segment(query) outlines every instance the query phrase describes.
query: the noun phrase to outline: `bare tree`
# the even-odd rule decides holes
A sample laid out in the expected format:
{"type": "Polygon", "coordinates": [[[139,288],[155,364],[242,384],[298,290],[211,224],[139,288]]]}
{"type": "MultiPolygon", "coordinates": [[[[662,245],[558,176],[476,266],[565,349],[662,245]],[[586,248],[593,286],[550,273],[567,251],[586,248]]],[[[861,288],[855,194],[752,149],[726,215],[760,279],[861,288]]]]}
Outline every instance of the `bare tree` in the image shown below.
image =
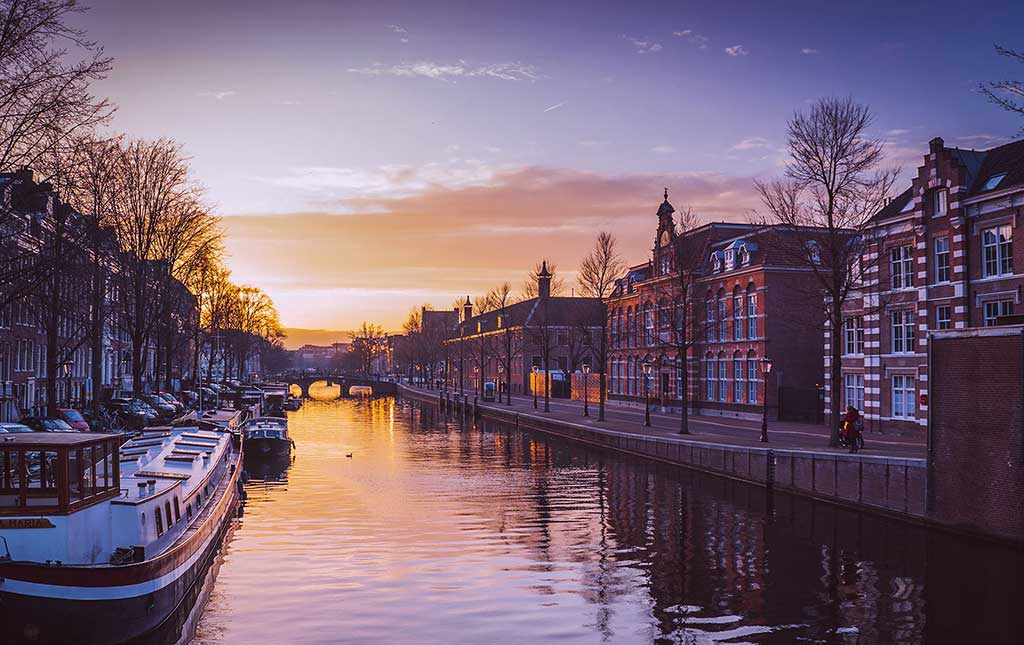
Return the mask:
{"type": "Polygon", "coordinates": [[[510,283],[506,281],[490,291],[486,297],[491,304],[492,310],[498,317],[498,326],[501,335],[499,343],[501,351],[496,356],[504,374],[504,387],[507,404],[511,406],[511,384],[513,361],[517,348],[517,336],[513,333],[512,324],[509,315],[509,307],[513,304],[512,289],[510,283]]]}
{"type": "Polygon", "coordinates": [[[374,360],[384,349],[386,337],[381,327],[364,321],[359,329],[351,333],[351,351],[357,358],[360,370],[365,375],[369,375],[374,360]]]}
{"type": "Polygon", "coordinates": [[[849,98],[827,98],[816,101],[807,113],[797,112],[788,123],[788,146],[790,154],[784,178],[756,184],[769,219],[784,226],[784,233],[773,240],[798,263],[811,271],[820,290],[823,322],[829,327],[831,444],[838,444],[838,407],[840,403],[843,308],[851,293],[861,286],[867,266],[865,246],[869,241],[869,223],[872,216],[883,207],[891,194],[899,169],[881,168],[884,159],[883,142],[867,135],[872,119],[869,108],[849,98]]]}
{"type": "MultiPolygon", "coordinates": [[[[1024,117],[1024,81],[1018,80],[1002,80],[979,85],[979,90],[991,102],[1005,110],[1024,117]]],[[[996,45],[995,50],[999,54],[1024,65],[1024,54],[1013,50],[996,45]]],[[[1020,132],[1024,132],[1023,125],[1020,132]]]]}
{"type": "Polygon", "coordinates": [[[580,263],[578,274],[578,281],[582,296],[600,299],[601,325],[598,333],[593,333],[590,326],[584,325],[582,331],[593,354],[599,378],[599,408],[598,421],[605,421],[605,401],[607,393],[607,365],[609,357],[609,325],[607,300],[613,289],[616,281],[625,269],[625,264],[617,250],[615,237],[610,232],[602,231],[598,235],[594,248],[580,263]]]}

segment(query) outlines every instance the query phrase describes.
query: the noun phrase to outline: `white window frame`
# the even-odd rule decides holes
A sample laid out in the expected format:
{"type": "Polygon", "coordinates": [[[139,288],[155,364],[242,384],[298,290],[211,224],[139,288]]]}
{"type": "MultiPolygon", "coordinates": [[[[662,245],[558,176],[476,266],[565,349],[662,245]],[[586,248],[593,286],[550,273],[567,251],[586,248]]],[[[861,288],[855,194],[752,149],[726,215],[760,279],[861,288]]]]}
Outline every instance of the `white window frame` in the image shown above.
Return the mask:
{"type": "Polygon", "coordinates": [[[935,191],[933,195],[933,216],[941,216],[947,214],[948,210],[948,189],[942,188],[935,191]]]}
{"type": "Polygon", "coordinates": [[[756,293],[748,293],[746,297],[747,323],[747,338],[752,340],[757,338],[757,298],[756,293]]]}
{"type": "Polygon", "coordinates": [[[745,387],[744,376],[744,369],[745,369],[742,358],[739,356],[734,356],[733,362],[734,384],[734,401],[738,403],[744,402],[744,391],[745,387]]]}
{"type": "Polygon", "coordinates": [[[935,312],[936,329],[943,330],[952,328],[952,305],[937,305],[935,312]]]}
{"type": "Polygon", "coordinates": [[[865,395],[864,382],[864,375],[859,373],[844,374],[845,400],[847,405],[853,405],[858,411],[864,411],[864,399],[865,395]]]}
{"type": "Polygon", "coordinates": [[[981,236],[982,246],[982,261],[984,277],[988,277],[1013,274],[1012,257],[1012,228],[1009,223],[984,229],[981,236]]]}
{"type": "Polygon", "coordinates": [[[897,354],[904,353],[915,353],[915,348],[914,344],[915,340],[916,311],[911,309],[902,309],[891,312],[891,340],[892,352],[897,354]]]}
{"type": "Polygon", "coordinates": [[[864,354],[864,323],[863,316],[849,316],[844,321],[844,353],[847,355],[860,355],[864,354]]]}
{"type": "Polygon", "coordinates": [[[706,360],[706,370],[705,374],[706,386],[706,396],[707,400],[714,401],[716,388],[715,383],[715,359],[709,356],[706,360]]]}
{"type": "Polygon", "coordinates": [[[909,418],[911,419],[916,417],[916,388],[914,376],[903,374],[894,374],[891,379],[892,411],[892,417],[897,418],[909,418]]]}
{"type": "Polygon", "coordinates": [[[987,301],[983,303],[984,325],[986,327],[995,326],[997,322],[998,317],[1012,315],[1014,312],[1014,300],[1003,299],[1005,300],[999,300],[987,301]]]}
{"type": "Polygon", "coordinates": [[[939,237],[934,239],[935,267],[935,279],[936,283],[948,283],[950,280],[950,249],[948,237],[939,237]]]}
{"type": "Polygon", "coordinates": [[[890,285],[892,289],[900,289],[912,287],[914,285],[913,272],[913,253],[910,245],[902,245],[890,249],[890,285]]]}

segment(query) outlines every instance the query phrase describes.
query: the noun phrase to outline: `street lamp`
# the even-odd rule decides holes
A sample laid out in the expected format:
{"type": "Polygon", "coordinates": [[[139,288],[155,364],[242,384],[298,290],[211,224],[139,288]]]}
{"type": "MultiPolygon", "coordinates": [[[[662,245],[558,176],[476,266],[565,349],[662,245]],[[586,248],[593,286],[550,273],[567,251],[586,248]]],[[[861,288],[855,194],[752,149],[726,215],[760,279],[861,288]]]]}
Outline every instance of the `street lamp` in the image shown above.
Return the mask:
{"type": "Polygon", "coordinates": [[[582,369],[584,376],[584,416],[589,417],[588,397],[589,381],[590,366],[587,362],[582,365],[582,369]]]}
{"type": "Polygon", "coordinates": [[[503,402],[502,401],[502,386],[504,382],[502,377],[503,373],[503,364],[499,363],[497,367],[498,375],[498,382],[497,386],[499,398],[499,403],[503,402]]]}
{"type": "Polygon", "coordinates": [[[767,404],[768,384],[768,377],[772,368],[772,360],[766,357],[760,360],[763,376],[764,383],[763,392],[763,415],[760,442],[768,442],[767,404]]]}
{"type": "Polygon", "coordinates": [[[642,369],[644,376],[645,415],[644,426],[651,427],[650,412],[649,385],[649,380],[653,367],[650,361],[644,361],[642,365],[642,369]]]}
{"type": "Polygon", "coordinates": [[[533,405],[534,409],[538,409],[538,403],[537,388],[536,381],[539,370],[538,366],[534,365],[532,368],[533,379],[531,383],[531,388],[533,391],[534,398],[533,405]]]}

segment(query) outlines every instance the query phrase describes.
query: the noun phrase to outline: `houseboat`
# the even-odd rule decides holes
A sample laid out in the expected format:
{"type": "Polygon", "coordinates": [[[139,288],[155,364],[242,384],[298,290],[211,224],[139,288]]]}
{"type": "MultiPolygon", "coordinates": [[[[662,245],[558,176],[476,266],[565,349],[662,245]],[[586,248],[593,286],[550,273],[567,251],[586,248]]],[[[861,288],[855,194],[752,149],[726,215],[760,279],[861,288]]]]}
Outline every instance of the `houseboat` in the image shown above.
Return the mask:
{"type": "Polygon", "coordinates": [[[257,417],[245,422],[241,427],[248,456],[253,457],[276,456],[288,456],[294,444],[288,434],[288,420],[280,417],[257,417]]]}
{"type": "Polygon", "coordinates": [[[0,643],[118,643],[135,639],[159,629],[203,580],[240,503],[241,439],[226,432],[201,430],[197,426],[152,429],[122,444],[122,435],[93,433],[28,433],[0,438],[0,643]]]}

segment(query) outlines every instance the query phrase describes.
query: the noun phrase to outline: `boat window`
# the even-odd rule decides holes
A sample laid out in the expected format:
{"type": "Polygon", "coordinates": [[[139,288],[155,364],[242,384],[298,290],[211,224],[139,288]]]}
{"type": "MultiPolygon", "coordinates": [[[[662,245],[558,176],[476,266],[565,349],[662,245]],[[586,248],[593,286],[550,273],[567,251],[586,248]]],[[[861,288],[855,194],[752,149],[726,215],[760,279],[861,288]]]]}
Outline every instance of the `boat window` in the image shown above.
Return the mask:
{"type": "Polygon", "coordinates": [[[169,501],[165,501],[165,506],[166,516],[168,528],[172,527],[171,512],[171,506],[169,501]]]}
{"type": "Polygon", "coordinates": [[[0,516],[12,510],[17,514],[38,514],[75,511],[120,494],[117,466],[119,462],[116,439],[100,438],[82,438],[77,445],[67,445],[64,439],[58,443],[45,433],[18,435],[18,441],[5,442],[0,449],[0,516]]]}
{"type": "Polygon", "coordinates": [[[179,500],[176,496],[173,501],[174,501],[174,515],[176,523],[180,521],[180,511],[179,500]]]}
{"type": "Polygon", "coordinates": [[[192,504],[187,502],[186,506],[186,510],[187,520],[191,521],[193,515],[192,504]]]}
{"type": "Polygon", "coordinates": [[[158,537],[163,534],[164,530],[161,514],[161,510],[158,504],[155,508],[155,520],[157,533],[158,537]]]}

